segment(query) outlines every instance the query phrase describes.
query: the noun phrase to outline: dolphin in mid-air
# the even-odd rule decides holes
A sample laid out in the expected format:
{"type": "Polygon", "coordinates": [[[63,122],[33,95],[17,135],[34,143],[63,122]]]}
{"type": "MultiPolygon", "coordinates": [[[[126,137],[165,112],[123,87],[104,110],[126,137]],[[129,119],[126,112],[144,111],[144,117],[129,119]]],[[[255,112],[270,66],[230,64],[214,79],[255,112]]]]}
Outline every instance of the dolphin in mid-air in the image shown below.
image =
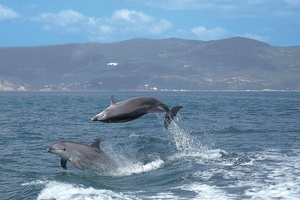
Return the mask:
{"type": "Polygon", "coordinates": [[[98,114],[91,118],[92,121],[98,121],[106,123],[117,123],[131,121],[136,119],[148,113],[161,113],[166,112],[164,123],[164,126],[167,128],[177,113],[183,106],[175,106],[170,109],[167,105],[160,100],[156,98],[146,97],[139,97],[133,98],[116,103],[113,96],[111,96],[110,101],[111,101],[111,105],[98,114]]]}
{"type": "Polygon", "coordinates": [[[100,140],[96,139],[91,145],[87,145],[74,142],[66,141],[57,142],[47,149],[47,151],[55,154],[61,157],[61,165],[63,169],[67,169],[66,165],[68,161],[72,163],[75,167],[82,170],[86,169],[90,169],[103,172],[104,171],[108,171],[112,169],[116,169],[118,167],[116,163],[105,153],[100,149],[100,140]]]}

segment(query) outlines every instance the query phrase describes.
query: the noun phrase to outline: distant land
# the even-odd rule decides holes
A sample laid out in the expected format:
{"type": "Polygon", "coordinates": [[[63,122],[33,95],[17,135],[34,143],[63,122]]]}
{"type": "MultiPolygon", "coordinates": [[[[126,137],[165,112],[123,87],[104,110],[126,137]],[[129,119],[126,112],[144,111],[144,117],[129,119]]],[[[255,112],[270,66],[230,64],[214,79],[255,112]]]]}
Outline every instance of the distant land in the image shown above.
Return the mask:
{"type": "Polygon", "coordinates": [[[240,37],[211,41],[203,41],[172,38],[168,39],[134,39],[113,43],[87,43],[26,47],[0,47],[0,91],[96,91],[119,90],[157,90],[161,91],[182,90],[300,90],[300,46],[278,47],[254,40],[240,37]]]}

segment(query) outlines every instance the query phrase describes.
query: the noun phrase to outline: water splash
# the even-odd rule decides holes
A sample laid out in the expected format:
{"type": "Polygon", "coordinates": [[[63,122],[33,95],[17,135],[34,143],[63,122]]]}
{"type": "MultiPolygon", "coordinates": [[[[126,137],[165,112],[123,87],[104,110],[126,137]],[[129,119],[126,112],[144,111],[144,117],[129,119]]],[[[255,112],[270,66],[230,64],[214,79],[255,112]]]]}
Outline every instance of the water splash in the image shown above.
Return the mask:
{"type": "Polygon", "coordinates": [[[172,122],[168,128],[168,129],[171,134],[175,143],[177,151],[180,153],[185,153],[187,154],[197,152],[201,152],[205,151],[210,150],[210,146],[202,144],[195,136],[193,136],[186,126],[181,122],[180,116],[177,116],[172,122]]]}
{"type": "Polygon", "coordinates": [[[186,129],[180,127],[181,122],[179,117],[176,117],[172,122],[168,128],[168,130],[173,138],[173,140],[175,144],[177,152],[170,158],[173,159],[179,159],[185,157],[191,157],[196,158],[196,162],[200,163],[207,162],[212,162],[216,161],[220,162],[224,156],[229,154],[224,150],[218,149],[211,149],[211,147],[207,145],[202,144],[196,137],[192,135],[190,131],[186,129]]]}
{"type": "Polygon", "coordinates": [[[158,158],[158,159],[155,160],[147,163],[146,164],[139,162],[135,163],[129,162],[124,166],[119,168],[115,173],[114,176],[128,176],[134,174],[140,174],[146,172],[152,171],[162,167],[164,165],[164,161],[158,158]]]}
{"type": "Polygon", "coordinates": [[[168,129],[171,133],[173,137],[176,147],[177,150],[181,153],[188,153],[201,150],[206,150],[209,148],[205,146],[204,146],[195,139],[190,133],[190,131],[185,130],[181,128],[177,124],[173,122],[169,127],[168,129]]]}
{"type": "Polygon", "coordinates": [[[114,152],[111,156],[116,162],[118,166],[118,168],[111,170],[109,174],[105,174],[107,175],[115,177],[119,177],[128,176],[135,174],[139,174],[152,171],[160,168],[164,166],[165,162],[158,156],[154,157],[151,161],[146,162],[142,162],[137,160],[134,158],[130,158],[122,154],[114,152]]]}

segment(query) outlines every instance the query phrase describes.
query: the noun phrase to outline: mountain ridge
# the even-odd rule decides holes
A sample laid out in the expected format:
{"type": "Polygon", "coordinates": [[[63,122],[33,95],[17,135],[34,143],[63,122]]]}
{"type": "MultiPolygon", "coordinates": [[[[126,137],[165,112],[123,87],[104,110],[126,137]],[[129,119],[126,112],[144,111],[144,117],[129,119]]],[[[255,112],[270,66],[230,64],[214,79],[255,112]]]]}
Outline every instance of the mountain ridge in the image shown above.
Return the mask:
{"type": "Polygon", "coordinates": [[[266,89],[275,90],[300,90],[300,46],[284,47],[276,47],[263,42],[241,37],[235,37],[226,39],[209,41],[189,40],[179,38],[157,39],[150,39],[138,38],[111,43],[80,43],[30,47],[0,47],[0,90],[36,90],[40,91],[63,90],[171,90],[262,90],[266,89]]]}

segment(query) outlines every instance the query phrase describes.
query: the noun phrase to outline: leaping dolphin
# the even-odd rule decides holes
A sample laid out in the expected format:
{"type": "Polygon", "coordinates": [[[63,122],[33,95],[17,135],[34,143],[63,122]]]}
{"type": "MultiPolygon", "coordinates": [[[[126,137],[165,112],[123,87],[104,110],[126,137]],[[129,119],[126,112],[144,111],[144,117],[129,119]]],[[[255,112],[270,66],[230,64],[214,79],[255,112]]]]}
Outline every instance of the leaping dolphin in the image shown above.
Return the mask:
{"type": "Polygon", "coordinates": [[[114,169],[118,167],[116,163],[105,153],[100,149],[100,140],[96,139],[90,146],[88,145],[68,141],[64,141],[58,142],[52,145],[47,151],[55,154],[61,157],[61,165],[63,169],[67,169],[66,165],[68,160],[77,168],[82,170],[86,169],[90,169],[103,172],[104,171],[108,171],[114,169]]]}
{"type": "Polygon", "coordinates": [[[146,97],[138,97],[126,100],[116,103],[113,94],[110,99],[111,105],[98,114],[91,118],[92,121],[98,121],[106,123],[117,123],[131,121],[136,119],[148,113],[161,113],[166,112],[164,123],[164,126],[167,128],[177,113],[183,106],[175,106],[169,109],[167,105],[160,100],[156,98],[146,97]]]}

